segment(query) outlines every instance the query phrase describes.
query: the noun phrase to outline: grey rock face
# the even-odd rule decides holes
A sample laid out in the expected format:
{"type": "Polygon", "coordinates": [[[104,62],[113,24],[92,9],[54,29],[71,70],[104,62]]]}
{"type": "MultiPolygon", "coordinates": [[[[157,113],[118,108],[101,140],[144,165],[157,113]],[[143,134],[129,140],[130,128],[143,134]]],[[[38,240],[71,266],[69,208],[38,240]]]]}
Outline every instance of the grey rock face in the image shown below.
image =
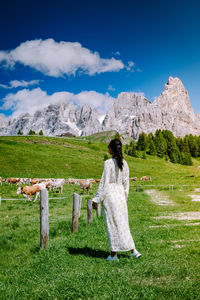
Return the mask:
{"type": "Polygon", "coordinates": [[[147,134],[151,132],[155,133],[156,129],[168,129],[172,131],[175,136],[183,136],[190,133],[200,135],[200,115],[195,115],[193,109],[191,108],[189,96],[182,83],[178,78],[169,77],[168,83],[165,85],[163,93],[151,103],[142,95],[124,92],[119,94],[111,109],[107,113],[102,121],[102,117],[97,110],[86,105],[81,108],[79,108],[66,101],[66,103],[50,105],[44,109],[36,111],[32,117],[28,114],[24,114],[16,118],[11,118],[8,123],[4,118],[0,116],[0,135],[16,135],[19,129],[26,135],[31,129],[38,133],[42,129],[45,136],[54,136],[68,133],[77,136],[86,136],[97,132],[115,130],[121,134],[125,133],[136,140],[142,130],[147,134]]]}
{"type": "Polygon", "coordinates": [[[46,108],[40,111],[36,111],[33,116],[26,114],[20,115],[19,117],[10,119],[7,128],[0,118],[0,128],[2,128],[0,135],[16,135],[20,128],[24,135],[27,135],[30,129],[34,130],[37,134],[41,129],[44,135],[49,136],[53,136],[60,135],[68,133],[76,136],[83,135],[87,135],[101,130],[101,125],[98,119],[99,118],[99,114],[96,110],[85,105],[81,109],[67,102],[60,104],[50,105],[46,108]]]}
{"type": "Polygon", "coordinates": [[[200,119],[199,115],[195,115],[193,109],[191,108],[189,96],[182,83],[178,78],[169,77],[168,83],[166,84],[163,92],[159,97],[155,99],[153,103],[150,102],[142,96],[131,93],[123,93],[119,94],[117,99],[105,118],[103,124],[104,130],[116,129],[119,133],[128,132],[131,137],[137,139],[140,133],[143,131],[147,134],[151,132],[155,133],[156,129],[168,129],[172,131],[175,136],[184,136],[189,133],[200,135],[200,119]]]}

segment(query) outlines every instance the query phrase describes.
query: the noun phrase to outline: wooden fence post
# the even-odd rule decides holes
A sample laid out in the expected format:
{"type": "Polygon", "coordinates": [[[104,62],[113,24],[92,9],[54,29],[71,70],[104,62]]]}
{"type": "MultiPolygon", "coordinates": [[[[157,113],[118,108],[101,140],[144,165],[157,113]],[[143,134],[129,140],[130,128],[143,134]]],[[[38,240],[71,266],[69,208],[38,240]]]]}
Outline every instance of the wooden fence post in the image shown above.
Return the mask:
{"type": "Polygon", "coordinates": [[[79,218],[81,214],[81,206],[82,202],[82,198],[79,194],[79,218]]]}
{"type": "Polygon", "coordinates": [[[101,216],[101,203],[97,203],[97,217],[101,216]]]}
{"type": "Polygon", "coordinates": [[[49,235],[49,222],[48,218],[49,214],[48,201],[48,191],[45,189],[41,189],[40,192],[40,246],[42,249],[46,249],[48,245],[49,235]]]}
{"type": "Polygon", "coordinates": [[[87,210],[88,224],[91,224],[92,222],[92,200],[88,199],[87,202],[87,210]]]}
{"type": "Polygon", "coordinates": [[[79,212],[80,214],[79,209],[79,194],[75,193],[73,195],[73,205],[72,220],[72,232],[75,233],[73,232],[78,232],[78,226],[79,212]]]}

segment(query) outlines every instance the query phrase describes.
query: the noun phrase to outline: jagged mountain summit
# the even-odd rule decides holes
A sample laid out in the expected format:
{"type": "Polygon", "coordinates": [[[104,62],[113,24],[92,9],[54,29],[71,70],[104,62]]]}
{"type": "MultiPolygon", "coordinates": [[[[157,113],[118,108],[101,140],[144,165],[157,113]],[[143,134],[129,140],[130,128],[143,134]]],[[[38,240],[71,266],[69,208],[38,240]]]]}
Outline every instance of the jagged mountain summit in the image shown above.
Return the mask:
{"type": "Polygon", "coordinates": [[[118,95],[118,97],[113,106],[107,114],[103,123],[105,130],[115,129],[120,132],[128,132],[130,136],[137,140],[140,132],[151,133],[149,132],[155,133],[156,129],[167,129],[172,131],[175,136],[183,136],[190,133],[200,135],[200,119],[198,115],[195,115],[193,109],[191,108],[189,96],[180,79],[170,77],[166,85],[165,85],[163,93],[151,103],[143,96],[130,93],[122,93],[118,95]]]}
{"type": "Polygon", "coordinates": [[[172,131],[175,136],[183,136],[190,133],[196,135],[200,135],[200,115],[195,115],[190,103],[189,96],[180,79],[169,77],[169,81],[165,85],[163,93],[152,103],[141,94],[123,92],[119,94],[113,105],[104,117],[95,109],[85,105],[79,108],[66,101],[66,103],[50,105],[44,109],[36,111],[34,115],[24,114],[16,118],[11,118],[8,122],[0,115],[0,135],[16,135],[19,129],[26,135],[30,129],[39,132],[42,128],[44,135],[53,136],[67,134],[71,134],[77,136],[85,136],[104,131],[116,130],[121,134],[126,133],[136,140],[142,130],[146,133],[155,133],[156,129],[168,129],[172,131]]]}

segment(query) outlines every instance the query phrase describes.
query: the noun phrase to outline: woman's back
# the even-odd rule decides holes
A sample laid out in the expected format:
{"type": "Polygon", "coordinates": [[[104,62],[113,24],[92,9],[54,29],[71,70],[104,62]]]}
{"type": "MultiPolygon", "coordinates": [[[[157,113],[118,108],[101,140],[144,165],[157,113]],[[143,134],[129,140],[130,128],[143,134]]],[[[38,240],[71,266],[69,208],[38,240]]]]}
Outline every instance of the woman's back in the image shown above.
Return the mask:
{"type": "Polygon", "coordinates": [[[115,183],[119,185],[123,184],[124,182],[127,178],[129,171],[127,163],[124,159],[123,162],[123,167],[121,171],[119,167],[118,168],[117,160],[115,158],[111,158],[106,161],[107,169],[108,171],[109,169],[109,178],[108,183],[111,183],[109,184],[115,183]]]}

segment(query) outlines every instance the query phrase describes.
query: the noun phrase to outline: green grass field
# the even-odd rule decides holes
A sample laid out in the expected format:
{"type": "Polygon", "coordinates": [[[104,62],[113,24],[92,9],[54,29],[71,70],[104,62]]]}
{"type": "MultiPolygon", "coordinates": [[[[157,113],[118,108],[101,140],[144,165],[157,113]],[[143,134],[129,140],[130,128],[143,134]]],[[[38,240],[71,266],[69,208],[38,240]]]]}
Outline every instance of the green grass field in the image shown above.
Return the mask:
{"type": "MultiPolygon", "coordinates": [[[[137,247],[142,254],[141,260],[131,259],[128,253],[119,253],[120,262],[109,262],[105,260],[109,252],[103,218],[97,218],[94,210],[92,225],[87,225],[86,197],[82,201],[81,216],[79,222],[79,233],[71,234],[72,202],[74,192],[80,193],[80,187],[65,184],[62,196],[67,199],[56,199],[61,195],[50,192],[50,197],[56,198],[49,201],[50,242],[47,251],[39,249],[40,237],[40,226],[39,201],[32,203],[24,200],[20,201],[2,201],[0,209],[0,299],[149,299],[200,299],[200,241],[198,220],[157,219],[154,217],[165,216],[187,212],[199,212],[200,202],[192,202],[190,196],[195,187],[200,187],[200,164],[199,160],[193,160],[193,166],[188,167],[170,163],[162,159],[147,156],[146,160],[138,159],[125,156],[130,168],[130,177],[147,175],[152,177],[152,181],[144,183],[138,182],[131,183],[128,201],[130,227],[137,247]],[[153,203],[144,190],[154,188],[147,185],[159,185],[158,192],[172,201],[173,205],[163,206],[153,203]],[[136,184],[143,185],[140,192],[136,192],[136,184]],[[169,192],[168,185],[174,185],[174,190],[169,192]],[[177,185],[188,185],[187,190],[177,185]]],[[[28,137],[0,137],[0,176],[9,177],[82,178],[100,178],[103,168],[103,159],[107,151],[107,144],[80,139],[64,138],[28,137]]],[[[0,188],[0,197],[5,198],[12,198],[23,199],[21,195],[16,194],[16,186],[9,187],[5,182],[0,188]]],[[[95,194],[98,185],[94,184],[90,192],[89,197],[95,194]]]]}

